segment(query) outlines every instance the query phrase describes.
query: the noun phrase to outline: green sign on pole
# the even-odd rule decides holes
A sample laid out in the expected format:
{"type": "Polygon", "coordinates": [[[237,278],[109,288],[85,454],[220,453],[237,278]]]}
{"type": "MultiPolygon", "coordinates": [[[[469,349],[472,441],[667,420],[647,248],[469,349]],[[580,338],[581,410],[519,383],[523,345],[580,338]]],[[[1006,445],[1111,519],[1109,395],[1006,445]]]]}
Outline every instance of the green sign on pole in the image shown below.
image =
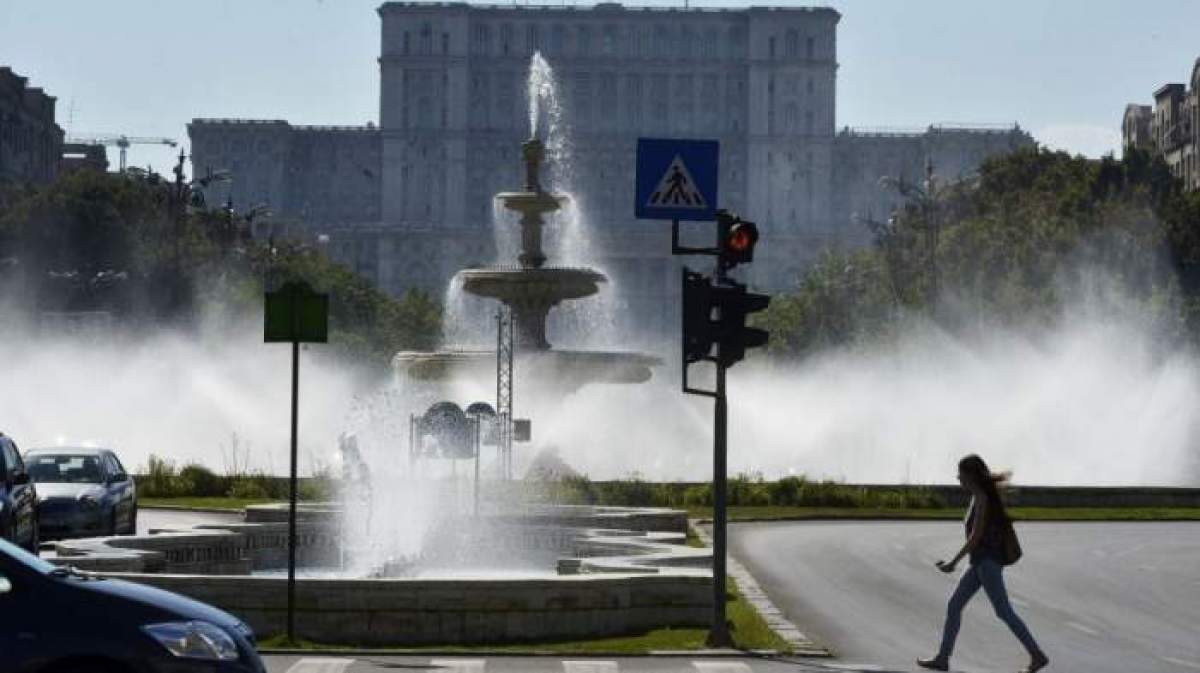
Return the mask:
{"type": "Polygon", "coordinates": [[[264,342],[290,342],[292,346],[290,473],[289,478],[287,636],[288,642],[295,642],[296,543],[297,529],[296,515],[297,497],[299,362],[299,344],[303,342],[327,343],[328,296],[314,292],[308,284],[301,281],[285,283],[279,291],[266,293],[264,305],[264,342]]]}
{"type": "Polygon", "coordinates": [[[287,282],[279,291],[265,293],[265,304],[264,340],[269,343],[276,342],[294,342],[323,343],[327,342],[328,323],[328,295],[317,293],[306,283],[302,281],[287,282]]]}

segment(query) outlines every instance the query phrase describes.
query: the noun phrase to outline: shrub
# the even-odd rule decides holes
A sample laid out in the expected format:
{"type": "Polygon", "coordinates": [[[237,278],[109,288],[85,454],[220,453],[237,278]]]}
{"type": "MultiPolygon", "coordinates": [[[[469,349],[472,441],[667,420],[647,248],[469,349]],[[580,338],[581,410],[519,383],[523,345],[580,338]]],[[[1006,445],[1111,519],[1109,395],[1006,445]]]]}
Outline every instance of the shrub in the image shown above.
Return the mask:
{"type": "Polygon", "coordinates": [[[188,495],[198,497],[218,497],[224,495],[228,490],[227,481],[209,469],[201,465],[193,463],[185,466],[178,473],[176,488],[181,495],[188,495]]]}
{"type": "Polygon", "coordinates": [[[175,480],[177,473],[174,462],[151,453],[143,477],[138,483],[139,493],[147,497],[171,497],[177,494],[175,480]]]}
{"type": "Polygon", "coordinates": [[[264,487],[260,480],[253,477],[238,477],[233,480],[227,493],[227,497],[248,500],[261,500],[270,499],[271,495],[267,488],[264,487]]]}

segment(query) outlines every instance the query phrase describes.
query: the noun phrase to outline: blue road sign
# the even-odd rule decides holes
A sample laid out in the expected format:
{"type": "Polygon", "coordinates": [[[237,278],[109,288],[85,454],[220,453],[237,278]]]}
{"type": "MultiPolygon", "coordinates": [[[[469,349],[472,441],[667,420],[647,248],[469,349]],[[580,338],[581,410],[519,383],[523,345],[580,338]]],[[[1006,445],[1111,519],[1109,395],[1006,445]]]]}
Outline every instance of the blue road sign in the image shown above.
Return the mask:
{"type": "Polygon", "coordinates": [[[642,219],[709,221],[714,219],[718,204],[718,170],[719,142],[709,140],[661,139],[639,138],[637,153],[635,217],[642,219]]]}

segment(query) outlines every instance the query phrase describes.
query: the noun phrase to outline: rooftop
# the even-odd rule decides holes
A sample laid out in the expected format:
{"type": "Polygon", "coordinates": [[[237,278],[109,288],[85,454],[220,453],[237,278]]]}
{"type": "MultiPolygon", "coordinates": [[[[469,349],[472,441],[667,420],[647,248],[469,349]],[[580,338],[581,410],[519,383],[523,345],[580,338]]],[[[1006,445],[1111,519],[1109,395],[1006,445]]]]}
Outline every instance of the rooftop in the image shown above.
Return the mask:
{"type": "Polygon", "coordinates": [[[738,6],[716,7],[650,6],[626,5],[615,2],[602,2],[595,4],[574,4],[574,0],[570,0],[573,4],[480,4],[460,2],[419,1],[397,2],[386,2],[377,9],[380,14],[394,11],[415,10],[457,9],[474,11],[483,10],[497,10],[531,12],[579,13],[586,12],[615,13],[630,12],[667,13],[691,13],[702,14],[725,13],[791,12],[821,14],[829,14],[839,18],[841,14],[831,7],[815,6],[738,6]]]}

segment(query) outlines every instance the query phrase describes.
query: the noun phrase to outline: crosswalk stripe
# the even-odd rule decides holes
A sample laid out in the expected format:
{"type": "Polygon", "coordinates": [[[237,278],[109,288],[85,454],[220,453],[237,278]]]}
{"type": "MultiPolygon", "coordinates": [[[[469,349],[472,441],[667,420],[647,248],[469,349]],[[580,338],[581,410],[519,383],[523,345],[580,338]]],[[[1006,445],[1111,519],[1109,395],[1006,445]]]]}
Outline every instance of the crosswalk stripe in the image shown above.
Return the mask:
{"type": "Polygon", "coordinates": [[[343,673],[350,665],[354,663],[354,659],[336,658],[302,658],[288,668],[287,673],[343,673]]]}
{"type": "Polygon", "coordinates": [[[440,673],[484,673],[486,661],[482,659],[434,659],[430,661],[430,666],[440,673]]]}
{"type": "Polygon", "coordinates": [[[577,661],[562,661],[564,673],[618,673],[619,669],[616,661],[587,661],[579,660],[577,661]]]}
{"type": "Polygon", "coordinates": [[[751,668],[746,664],[742,662],[708,661],[693,661],[692,666],[700,673],[751,673],[751,668]]]}

